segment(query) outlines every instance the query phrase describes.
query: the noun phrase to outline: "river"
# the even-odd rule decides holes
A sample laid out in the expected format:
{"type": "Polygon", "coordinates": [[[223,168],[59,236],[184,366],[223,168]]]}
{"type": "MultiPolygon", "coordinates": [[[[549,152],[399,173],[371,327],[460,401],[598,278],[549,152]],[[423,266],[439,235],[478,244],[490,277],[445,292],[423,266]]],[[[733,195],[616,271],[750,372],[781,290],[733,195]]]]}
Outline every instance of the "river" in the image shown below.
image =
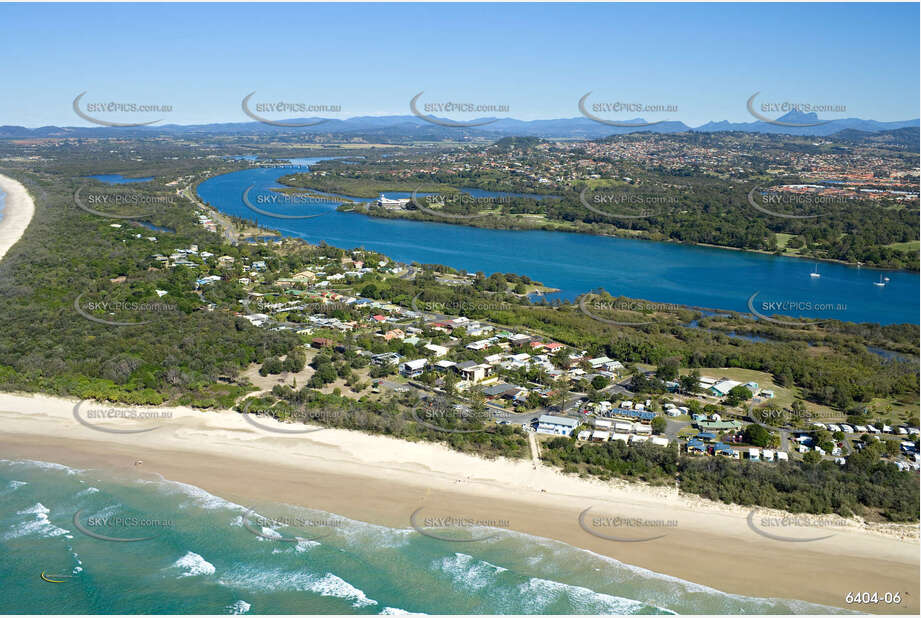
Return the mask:
{"type": "MultiPolygon", "coordinates": [[[[401,262],[437,263],[472,272],[521,274],[560,290],[556,296],[570,300],[587,291],[602,288],[611,294],[662,303],[747,312],[751,304],[759,313],[887,324],[919,322],[919,274],[901,271],[882,271],[830,263],[818,264],[819,277],[811,277],[816,262],[809,260],[698,246],[562,232],[489,230],[454,224],[387,219],[336,211],[337,202],[303,204],[269,205],[259,200],[276,194],[269,189],[282,187],[275,181],[293,170],[282,168],[254,168],[214,177],[198,185],[199,197],[224,213],[257,221],[260,225],[315,243],[323,241],[336,247],[372,249],[401,262]],[[281,219],[256,213],[243,203],[243,194],[250,186],[249,203],[276,214],[323,214],[318,217],[303,219],[281,219]],[[874,285],[884,276],[890,279],[884,286],[874,285]]],[[[301,167],[323,159],[298,160],[301,167]]],[[[407,194],[386,194],[391,199],[407,194]]]]}

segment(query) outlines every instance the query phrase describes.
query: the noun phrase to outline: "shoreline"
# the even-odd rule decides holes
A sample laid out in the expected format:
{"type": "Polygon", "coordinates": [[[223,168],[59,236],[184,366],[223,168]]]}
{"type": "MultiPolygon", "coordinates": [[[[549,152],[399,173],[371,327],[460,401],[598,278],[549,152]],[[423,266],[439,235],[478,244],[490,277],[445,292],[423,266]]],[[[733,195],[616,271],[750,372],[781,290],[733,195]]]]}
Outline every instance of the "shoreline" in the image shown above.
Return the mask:
{"type": "MultiPolygon", "coordinates": [[[[511,530],[554,540],[648,570],[734,594],[799,600],[862,611],[918,613],[918,572],[918,525],[863,525],[829,515],[822,518],[835,522],[834,539],[791,543],[768,539],[752,531],[747,522],[752,509],[718,504],[666,488],[582,479],[523,460],[488,460],[462,454],[433,443],[416,443],[340,429],[290,434],[297,426],[260,418],[261,430],[234,412],[205,412],[184,408],[166,408],[173,416],[155,421],[107,420],[103,428],[157,428],[146,433],[114,434],[91,429],[73,419],[76,401],[46,396],[0,393],[0,450],[5,458],[28,458],[124,473],[130,476],[158,474],[169,480],[188,483],[240,505],[262,500],[300,505],[391,528],[408,529],[412,513],[421,508],[468,517],[507,521],[511,530]],[[579,514],[590,507],[599,515],[678,522],[663,538],[646,542],[617,542],[591,535],[579,525],[579,514]],[[847,606],[844,600],[849,591],[901,591],[903,607],[847,606]],[[288,430],[288,435],[275,433],[271,429],[288,430]]],[[[86,403],[84,408],[113,405],[86,403]]],[[[626,530],[622,536],[636,535],[636,530],[626,530]]]]}
{"type": "Polygon", "coordinates": [[[10,177],[0,174],[0,191],[5,193],[3,209],[0,213],[0,251],[0,260],[4,257],[11,247],[18,242],[31,222],[35,209],[34,202],[22,184],[10,177]]]}

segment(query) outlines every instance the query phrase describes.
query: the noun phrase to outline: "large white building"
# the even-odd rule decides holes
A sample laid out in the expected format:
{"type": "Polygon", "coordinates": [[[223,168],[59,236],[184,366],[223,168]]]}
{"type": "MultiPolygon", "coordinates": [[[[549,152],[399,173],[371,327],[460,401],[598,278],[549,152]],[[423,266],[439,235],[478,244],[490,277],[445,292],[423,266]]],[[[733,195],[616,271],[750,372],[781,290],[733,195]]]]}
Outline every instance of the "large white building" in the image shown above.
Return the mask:
{"type": "Polygon", "coordinates": [[[571,418],[548,415],[541,415],[538,420],[537,432],[545,434],[556,435],[569,436],[575,428],[581,424],[580,420],[571,418]]]}
{"type": "Polygon", "coordinates": [[[386,198],[383,193],[381,193],[376,203],[379,206],[389,210],[397,210],[404,209],[409,204],[410,200],[408,199],[394,199],[386,198]]]}

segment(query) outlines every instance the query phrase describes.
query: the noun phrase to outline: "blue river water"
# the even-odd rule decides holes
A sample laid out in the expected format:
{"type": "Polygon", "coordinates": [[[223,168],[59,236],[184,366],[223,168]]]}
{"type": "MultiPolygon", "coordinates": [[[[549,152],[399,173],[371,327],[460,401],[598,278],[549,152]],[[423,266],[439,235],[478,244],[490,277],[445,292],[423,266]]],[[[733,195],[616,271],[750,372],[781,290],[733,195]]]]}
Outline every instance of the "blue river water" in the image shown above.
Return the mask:
{"type": "MultiPolygon", "coordinates": [[[[761,313],[873,323],[919,323],[919,274],[901,271],[883,271],[831,263],[818,263],[819,278],[810,276],[816,266],[814,261],[723,249],[562,232],[489,230],[454,224],[376,218],[360,214],[336,212],[337,202],[275,205],[258,202],[260,196],[271,196],[279,178],[293,170],[281,168],[254,168],[214,177],[198,185],[199,197],[215,208],[314,243],[322,242],[344,248],[364,248],[379,251],[398,261],[445,265],[472,272],[521,274],[560,290],[558,296],[570,300],[588,291],[602,288],[610,294],[670,304],[749,312],[749,298],[757,294],[751,305],[761,313]],[[264,210],[287,215],[324,214],[316,218],[284,219],[259,214],[246,206],[241,197],[250,186],[249,201],[264,210]]],[[[322,159],[306,159],[301,165],[322,159]]],[[[392,193],[388,198],[409,195],[392,193]]]]}

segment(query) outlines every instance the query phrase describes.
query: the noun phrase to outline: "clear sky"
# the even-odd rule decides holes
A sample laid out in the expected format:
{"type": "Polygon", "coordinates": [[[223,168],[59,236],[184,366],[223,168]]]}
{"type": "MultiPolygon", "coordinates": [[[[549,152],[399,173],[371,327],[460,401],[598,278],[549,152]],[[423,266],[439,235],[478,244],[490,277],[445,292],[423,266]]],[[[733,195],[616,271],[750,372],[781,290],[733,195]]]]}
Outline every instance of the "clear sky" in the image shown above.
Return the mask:
{"type": "Polygon", "coordinates": [[[258,91],[253,100],[340,105],[343,112],[328,117],[409,114],[409,99],[424,89],[424,100],[509,105],[509,114],[484,114],[525,119],[576,117],[578,99],[591,89],[593,101],[676,105],[679,112],[655,116],[696,126],[710,120],[752,121],[744,103],[758,90],[760,101],[844,105],[847,113],[818,114],[825,118],[857,117],[901,121],[919,117],[919,4],[696,4],[674,4],[83,4],[0,4],[0,124],[92,126],[72,112],[72,100],[86,90],[85,101],[171,104],[173,112],[160,115],[169,123],[248,121],[239,104],[246,93],[258,91]]]}

